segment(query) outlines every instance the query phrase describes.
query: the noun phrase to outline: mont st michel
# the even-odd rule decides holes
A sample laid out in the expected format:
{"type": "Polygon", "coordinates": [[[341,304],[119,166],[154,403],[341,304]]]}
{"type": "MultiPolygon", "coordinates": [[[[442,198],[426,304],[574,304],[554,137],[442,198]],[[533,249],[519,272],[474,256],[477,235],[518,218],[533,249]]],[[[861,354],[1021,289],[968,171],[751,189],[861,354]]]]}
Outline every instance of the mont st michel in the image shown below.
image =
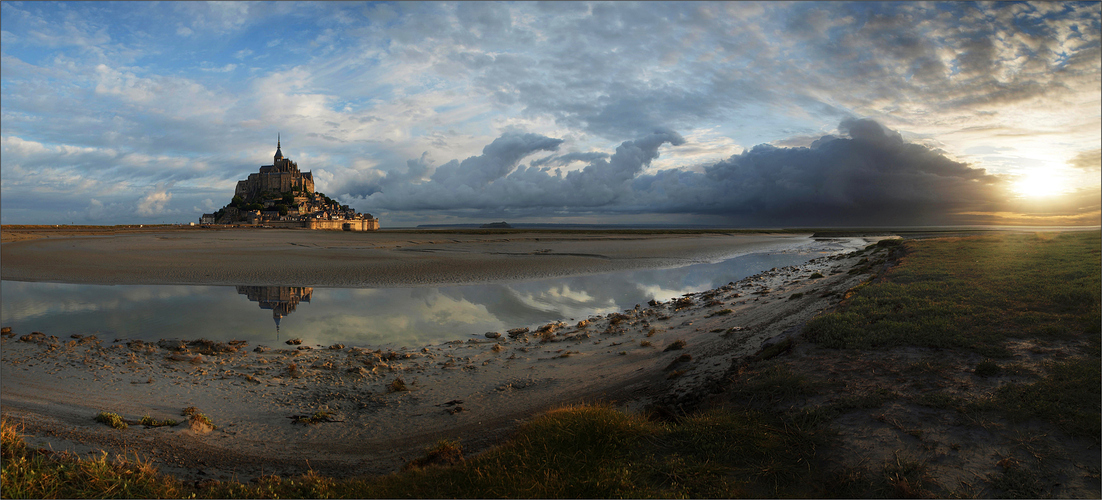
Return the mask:
{"type": "Polygon", "coordinates": [[[273,164],[261,166],[259,171],[238,182],[231,202],[213,214],[202,214],[200,224],[249,225],[278,228],[302,228],[318,230],[370,231],[379,230],[379,221],[370,214],[362,214],[347,205],[341,205],[322,193],[315,192],[312,172],[301,172],[297,163],[284,156],[281,150],[281,141],[277,135],[277,147],[273,159],[273,164]]]}

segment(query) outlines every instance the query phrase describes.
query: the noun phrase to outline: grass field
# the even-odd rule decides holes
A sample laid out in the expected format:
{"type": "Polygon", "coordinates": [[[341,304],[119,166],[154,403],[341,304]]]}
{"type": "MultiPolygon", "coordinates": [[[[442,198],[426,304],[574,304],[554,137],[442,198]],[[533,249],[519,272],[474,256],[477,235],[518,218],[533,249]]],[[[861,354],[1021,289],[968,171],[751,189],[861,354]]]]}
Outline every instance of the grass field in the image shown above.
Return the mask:
{"type": "Polygon", "coordinates": [[[564,408],[533,419],[499,447],[466,459],[459,442],[441,441],[403,471],[383,477],[334,479],[311,473],[293,478],[266,478],[253,483],[215,482],[184,484],[135,459],[79,459],[28,449],[18,434],[18,424],[4,421],[2,435],[3,497],[528,497],[1098,497],[1100,480],[1100,298],[1100,233],[1087,233],[995,234],[975,237],[883,243],[864,250],[866,257],[855,271],[875,272],[876,278],[850,292],[837,310],[810,321],[801,340],[762,353],[734,369],[724,388],[687,414],[665,411],[633,416],[601,405],[564,408]]]}
{"type": "Polygon", "coordinates": [[[1075,338],[1085,332],[1097,334],[1101,320],[1099,313],[1098,233],[1065,233],[1061,234],[1017,234],[909,243],[915,248],[891,274],[890,279],[863,290],[840,312],[820,317],[809,325],[809,338],[825,346],[840,348],[888,348],[898,346],[965,349],[993,357],[1009,356],[1005,343],[1009,338],[1030,338],[1056,340],[1075,338]]]}
{"type": "Polygon", "coordinates": [[[791,490],[790,481],[803,479],[813,459],[818,435],[759,412],[705,412],[677,422],[653,421],[598,405],[554,410],[524,425],[507,444],[464,461],[461,442],[441,441],[399,474],[365,479],[335,480],[311,474],[295,478],[269,477],[255,483],[213,482],[201,485],[186,484],[158,473],[148,464],[134,459],[101,457],[91,460],[52,456],[25,447],[14,424],[3,422],[3,497],[11,498],[112,498],[116,497],[299,498],[503,497],[544,498],[685,497],[771,497],[791,490]]]}

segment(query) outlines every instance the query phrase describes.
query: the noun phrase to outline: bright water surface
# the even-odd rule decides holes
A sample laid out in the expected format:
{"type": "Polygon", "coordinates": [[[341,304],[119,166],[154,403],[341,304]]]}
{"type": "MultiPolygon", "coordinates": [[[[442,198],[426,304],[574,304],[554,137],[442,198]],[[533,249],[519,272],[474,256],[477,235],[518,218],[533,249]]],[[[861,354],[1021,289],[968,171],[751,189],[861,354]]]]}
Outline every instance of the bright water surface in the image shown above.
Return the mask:
{"type": "Polygon", "coordinates": [[[153,341],[165,338],[227,340],[240,339],[255,344],[273,345],[290,338],[303,338],[306,345],[342,343],[352,346],[413,347],[481,336],[486,332],[576,319],[628,309],[653,299],[664,301],[688,293],[716,288],[775,267],[803,264],[811,259],[842,248],[842,242],[819,242],[799,249],[744,255],[718,262],[663,269],[651,269],[510,283],[431,287],[342,289],[338,288],[165,285],[84,285],[34,282],[0,281],[0,321],[20,335],[36,331],[65,338],[72,334],[96,334],[103,340],[134,339],[153,341]]]}

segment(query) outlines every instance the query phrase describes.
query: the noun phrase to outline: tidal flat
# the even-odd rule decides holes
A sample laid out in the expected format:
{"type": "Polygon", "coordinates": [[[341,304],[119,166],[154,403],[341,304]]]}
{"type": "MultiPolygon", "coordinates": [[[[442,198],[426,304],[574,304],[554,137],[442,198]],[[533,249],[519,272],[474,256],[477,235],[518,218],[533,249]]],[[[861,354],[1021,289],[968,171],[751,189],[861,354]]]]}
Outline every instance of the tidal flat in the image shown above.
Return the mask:
{"type": "Polygon", "coordinates": [[[254,495],[265,489],[295,496],[682,496],[1098,496],[1098,232],[1074,234],[1007,234],[923,241],[888,240],[867,248],[814,259],[806,265],[776,269],[728,285],[636,309],[468,342],[402,351],[347,348],[254,350],[253,346],[192,344],[114,343],[107,339],[61,339],[19,331],[4,335],[4,409],[7,426],[22,425],[31,445],[137,451],[163,472],[200,484],[164,482],[178,492],[214,496],[254,495]],[[515,449],[547,432],[548,418],[576,422],[562,432],[597,432],[592,438],[569,441],[579,456],[594,455],[591,470],[578,472],[557,458],[515,449]],[[208,433],[188,426],[115,429],[92,420],[102,410],[136,421],[145,415],[164,420],[191,406],[201,408],[217,427],[208,433]],[[443,459],[451,465],[363,480],[455,450],[457,442],[469,458],[443,459]],[[1067,393],[1073,406],[1050,412],[1046,396],[1067,393]],[[571,481],[538,481],[525,474],[568,474],[571,481]],[[760,441],[754,453],[737,451],[741,437],[760,441]],[[624,432],[612,444],[596,437],[613,428],[624,432]],[[309,471],[296,485],[269,476],[291,477],[309,471]],[[864,338],[863,331],[905,332],[864,338]],[[943,309],[953,321],[929,316],[943,309]],[[528,460],[501,461],[510,452],[528,460]],[[616,482],[604,475],[616,463],[616,482]],[[783,450],[764,445],[768,442],[786,443],[783,450]]]}
{"type": "Polygon", "coordinates": [[[811,233],[749,233],[714,231],[643,231],[639,232],[557,231],[388,231],[353,233],[329,231],[246,229],[226,230],[176,228],[163,232],[127,229],[112,232],[40,231],[6,227],[6,242],[0,247],[4,264],[0,276],[4,280],[97,284],[147,284],[257,286],[392,287],[506,282],[672,266],[719,260],[735,255],[782,249],[787,241],[796,244],[806,241],[811,233]]]}

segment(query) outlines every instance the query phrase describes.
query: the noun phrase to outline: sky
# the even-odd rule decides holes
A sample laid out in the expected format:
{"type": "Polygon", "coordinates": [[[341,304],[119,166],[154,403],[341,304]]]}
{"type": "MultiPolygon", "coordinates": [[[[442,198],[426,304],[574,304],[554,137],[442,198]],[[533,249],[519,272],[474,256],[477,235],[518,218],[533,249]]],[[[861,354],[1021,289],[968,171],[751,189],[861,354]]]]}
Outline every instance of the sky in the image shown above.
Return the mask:
{"type": "Polygon", "coordinates": [[[1095,2],[982,3],[760,2],[488,2],[304,2],[2,2],[0,10],[0,220],[4,224],[99,224],[188,223],[229,203],[237,181],[271,163],[279,134],[283,154],[314,175],[316,190],[379,218],[383,227],[465,223],[695,224],[748,227],[998,224],[1023,225],[1098,225],[1102,219],[1102,4],[1095,2]]]}

